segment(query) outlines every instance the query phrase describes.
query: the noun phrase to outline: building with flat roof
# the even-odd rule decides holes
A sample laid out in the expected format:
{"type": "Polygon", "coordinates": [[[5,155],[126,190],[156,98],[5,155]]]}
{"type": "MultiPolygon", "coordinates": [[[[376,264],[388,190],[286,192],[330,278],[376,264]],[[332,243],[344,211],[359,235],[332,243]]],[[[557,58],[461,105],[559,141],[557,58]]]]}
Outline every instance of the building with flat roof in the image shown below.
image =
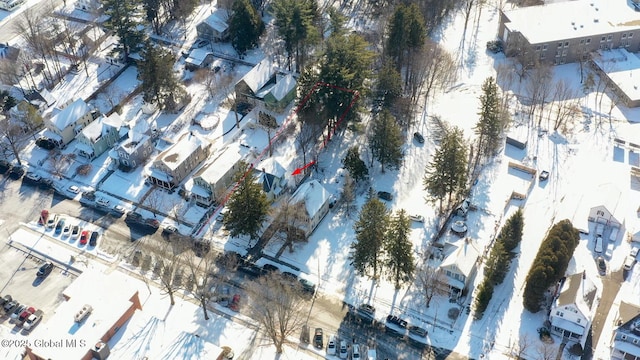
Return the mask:
{"type": "Polygon", "coordinates": [[[635,54],[631,53],[623,48],[606,51],[599,50],[592,56],[592,60],[595,66],[596,71],[607,81],[609,86],[618,98],[619,102],[629,107],[636,107],[640,106],[640,90],[638,87],[640,83],[640,58],[635,54]]]}
{"type": "Polygon", "coordinates": [[[62,292],[65,300],[61,303],[53,314],[44,314],[43,323],[36,327],[30,336],[33,340],[30,345],[26,347],[27,358],[33,360],[56,359],[79,359],[88,360],[93,358],[104,359],[108,356],[109,351],[107,343],[133,315],[137,309],[142,309],[138,295],[138,291],[131,278],[121,272],[115,271],[108,274],[91,270],[86,270],[62,292]]]}
{"type": "Polygon", "coordinates": [[[632,52],[640,51],[640,18],[631,1],[576,0],[550,3],[544,5],[501,10],[498,36],[504,44],[506,56],[525,55],[531,62],[536,61],[549,62],[557,65],[585,60],[589,59],[589,54],[597,50],[624,48],[632,52]]]}

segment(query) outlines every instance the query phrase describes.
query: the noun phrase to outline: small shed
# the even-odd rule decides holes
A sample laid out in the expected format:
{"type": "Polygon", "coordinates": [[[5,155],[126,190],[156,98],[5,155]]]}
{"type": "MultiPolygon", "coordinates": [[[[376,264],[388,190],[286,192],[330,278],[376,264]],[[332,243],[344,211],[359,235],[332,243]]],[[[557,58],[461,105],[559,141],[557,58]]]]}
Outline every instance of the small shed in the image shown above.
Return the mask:
{"type": "Polygon", "coordinates": [[[209,68],[214,60],[214,54],[203,49],[196,48],[191,51],[189,55],[185,61],[185,69],[190,71],[194,71],[201,68],[209,68]]]}

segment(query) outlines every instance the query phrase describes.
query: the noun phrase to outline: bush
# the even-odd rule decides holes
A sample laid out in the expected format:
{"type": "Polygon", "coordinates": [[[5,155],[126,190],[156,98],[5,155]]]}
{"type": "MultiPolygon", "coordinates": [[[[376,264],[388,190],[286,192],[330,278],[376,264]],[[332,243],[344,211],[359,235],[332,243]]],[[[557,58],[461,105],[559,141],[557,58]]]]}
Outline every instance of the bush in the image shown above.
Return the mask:
{"type": "Polygon", "coordinates": [[[79,175],[85,176],[89,174],[90,173],[92,169],[92,165],[90,164],[84,164],[79,166],[78,166],[76,170],[76,174],[79,175]]]}
{"type": "Polygon", "coordinates": [[[546,291],[560,280],[564,276],[569,262],[579,242],[579,234],[578,230],[574,228],[569,220],[562,220],[551,228],[547,236],[541,245],[535,259],[527,276],[523,298],[523,302],[525,309],[534,313],[540,311],[542,307],[542,303],[546,291]]]}

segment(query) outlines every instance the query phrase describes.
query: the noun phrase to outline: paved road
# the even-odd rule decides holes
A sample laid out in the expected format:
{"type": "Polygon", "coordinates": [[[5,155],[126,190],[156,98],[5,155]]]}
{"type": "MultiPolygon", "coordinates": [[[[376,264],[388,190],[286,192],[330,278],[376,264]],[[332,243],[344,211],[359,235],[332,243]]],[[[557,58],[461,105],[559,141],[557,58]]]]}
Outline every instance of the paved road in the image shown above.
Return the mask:
{"type": "MultiPolygon", "coordinates": [[[[594,351],[597,346],[605,323],[611,307],[617,295],[623,281],[623,269],[618,269],[617,271],[608,273],[606,277],[602,277],[602,283],[603,285],[602,294],[592,325],[591,333],[592,337],[591,350],[594,351]]],[[[584,346],[588,348],[589,343],[584,346]]]]}
{"type": "MultiPolygon", "coordinates": [[[[0,22],[0,43],[8,43],[20,34],[17,26],[23,16],[23,12],[27,10],[27,9],[17,9],[0,22]]],[[[40,0],[39,2],[28,9],[36,19],[37,18],[53,12],[52,9],[58,8],[59,6],[63,4],[63,0],[40,0]]]]}

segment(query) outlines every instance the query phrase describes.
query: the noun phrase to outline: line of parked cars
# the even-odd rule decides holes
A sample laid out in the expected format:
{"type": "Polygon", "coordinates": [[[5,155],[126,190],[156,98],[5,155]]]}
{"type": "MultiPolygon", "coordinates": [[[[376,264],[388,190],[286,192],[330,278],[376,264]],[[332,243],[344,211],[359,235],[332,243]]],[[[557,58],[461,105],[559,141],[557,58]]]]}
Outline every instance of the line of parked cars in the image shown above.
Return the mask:
{"type": "Polygon", "coordinates": [[[229,252],[222,256],[231,256],[236,258],[238,270],[250,278],[256,278],[272,273],[276,273],[279,275],[283,282],[287,283],[299,289],[304,296],[312,297],[316,291],[316,285],[312,282],[306,279],[297,277],[297,275],[287,271],[283,272],[276,266],[269,263],[265,264],[261,267],[248,261],[237,253],[229,252]]]}
{"type": "Polygon", "coordinates": [[[22,327],[24,330],[29,331],[35,327],[39,323],[43,316],[43,312],[25,304],[22,304],[11,296],[7,294],[0,298],[0,306],[2,310],[2,315],[8,317],[12,323],[19,327],[22,327]]]}
{"type": "Polygon", "coordinates": [[[93,247],[97,246],[100,236],[99,232],[82,229],[79,224],[73,224],[63,216],[56,214],[51,214],[47,209],[42,210],[38,220],[38,224],[45,227],[46,230],[53,230],[53,236],[59,236],[62,238],[67,238],[73,240],[79,239],[79,245],[88,245],[93,247]]]}

